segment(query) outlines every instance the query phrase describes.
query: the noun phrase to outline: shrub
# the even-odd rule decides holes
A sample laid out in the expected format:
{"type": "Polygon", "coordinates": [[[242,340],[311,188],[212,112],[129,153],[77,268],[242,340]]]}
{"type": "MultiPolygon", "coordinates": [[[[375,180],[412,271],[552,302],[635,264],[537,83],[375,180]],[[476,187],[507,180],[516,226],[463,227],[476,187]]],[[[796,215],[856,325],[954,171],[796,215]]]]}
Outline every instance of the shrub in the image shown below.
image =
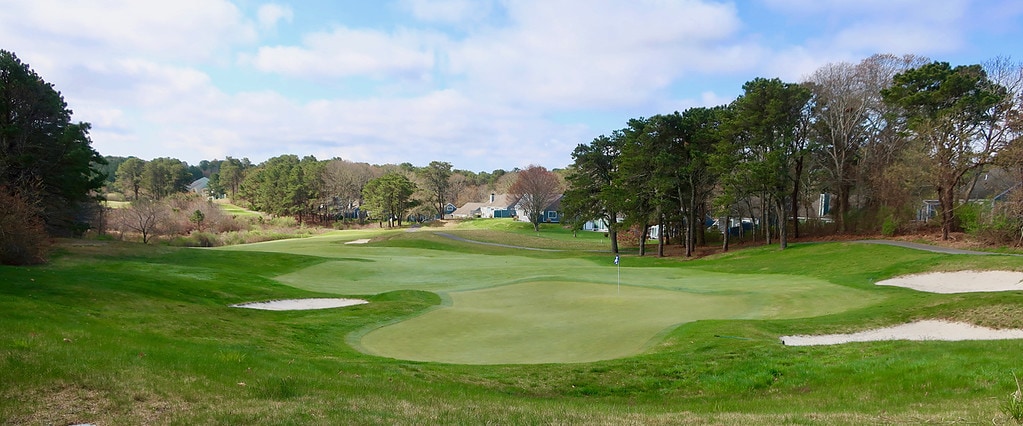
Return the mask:
{"type": "Polygon", "coordinates": [[[888,215],[885,219],[882,225],[882,235],[889,237],[894,236],[899,227],[898,223],[893,216],[888,215]]]}
{"type": "Polygon", "coordinates": [[[986,210],[986,208],[980,204],[970,203],[969,203],[958,206],[955,210],[955,217],[963,231],[970,234],[973,234],[982,226],[983,218],[982,210],[986,210]]]}
{"type": "Polygon", "coordinates": [[[22,196],[12,193],[5,187],[0,187],[0,206],[4,207],[0,212],[0,263],[11,265],[22,265],[44,263],[49,249],[49,241],[39,209],[22,196]]]}
{"type": "Polygon", "coordinates": [[[177,236],[168,241],[168,245],[178,247],[214,247],[220,245],[220,242],[217,236],[213,234],[204,232],[194,232],[190,235],[186,236],[177,236]]]}

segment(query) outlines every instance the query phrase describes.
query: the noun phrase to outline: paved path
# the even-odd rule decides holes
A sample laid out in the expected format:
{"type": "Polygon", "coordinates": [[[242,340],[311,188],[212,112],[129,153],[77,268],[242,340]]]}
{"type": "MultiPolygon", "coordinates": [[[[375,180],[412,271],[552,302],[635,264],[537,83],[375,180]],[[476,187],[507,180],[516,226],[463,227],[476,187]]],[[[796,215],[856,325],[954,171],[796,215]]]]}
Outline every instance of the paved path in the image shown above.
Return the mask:
{"type": "Polygon", "coordinates": [[[1022,256],[1017,254],[1012,254],[985,252],[957,249],[910,242],[893,240],[860,240],[854,242],[874,244],[890,245],[895,246],[939,253],[950,254],[987,255],[999,255],[1022,256]]]}

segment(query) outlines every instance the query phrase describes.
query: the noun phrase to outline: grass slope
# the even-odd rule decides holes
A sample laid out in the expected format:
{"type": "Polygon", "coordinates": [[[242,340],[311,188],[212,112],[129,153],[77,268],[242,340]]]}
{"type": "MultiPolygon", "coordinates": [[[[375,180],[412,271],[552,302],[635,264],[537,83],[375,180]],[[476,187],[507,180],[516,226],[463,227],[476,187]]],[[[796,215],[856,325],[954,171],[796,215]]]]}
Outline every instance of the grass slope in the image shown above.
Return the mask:
{"type": "MultiPolygon", "coordinates": [[[[0,267],[0,415],[0,424],[480,424],[720,424],[1009,423],[998,409],[999,401],[1016,388],[1010,373],[1019,372],[1020,342],[877,342],[824,347],[785,348],[776,341],[781,334],[845,331],[921,318],[956,317],[999,327],[1015,324],[1022,293],[931,295],[903,289],[873,287],[873,280],[908,272],[948,269],[1020,269],[1018,259],[940,255],[896,248],[841,243],[744,250],[713,259],[681,263],[674,260],[623,258],[633,268],[806,277],[882,297],[879,303],[819,317],[752,320],[705,320],[687,323],[663,333],[642,355],[594,362],[565,364],[463,365],[396,360],[359,353],[346,341],[370,328],[428,315],[447,303],[431,291],[395,290],[372,295],[370,304],[341,309],[293,312],[272,312],[227,308],[228,304],[245,301],[337,295],[285,285],[274,279],[351,256],[340,242],[363,237],[341,233],[326,238],[301,240],[294,246],[256,245],[237,251],[157,248],[113,243],[72,248],[50,265],[24,268],[0,267]],[[283,247],[299,253],[260,252],[266,248],[283,247]]],[[[424,235],[396,233],[376,236],[375,244],[400,256],[408,246],[420,253],[485,253],[489,256],[546,259],[551,254],[528,254],[465,245],[424,235]]],[[[598,265],[606,256],[571,253],[556,255],[598,265]]],[[[483,287],[462,292],[480,296],[503,287],[483,287]]],[[[587,289],[601,284],[581,283],[587,289]]]]}

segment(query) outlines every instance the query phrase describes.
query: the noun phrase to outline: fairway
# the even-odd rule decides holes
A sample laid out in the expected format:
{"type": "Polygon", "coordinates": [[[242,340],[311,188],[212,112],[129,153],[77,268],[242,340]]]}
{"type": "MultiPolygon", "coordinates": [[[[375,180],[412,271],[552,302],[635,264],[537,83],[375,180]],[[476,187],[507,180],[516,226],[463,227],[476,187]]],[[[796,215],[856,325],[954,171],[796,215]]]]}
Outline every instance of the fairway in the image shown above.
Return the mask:
{"type": "MultiPolygon", "coordinates": [[[[438,293],[446,303],[424,314],[383,327],[366,329],[360,338],[350,340],[364,352],[389,358],[462,364],[519,364],[588,362],[636,355],[657,341],[657,337],[677,325],[705,319],[767,319],[813,317],[864,307],[882,301],[882,296],[808,277],[774,274],[736,274],[680,268],[622,268],[622,285],[619,290],[615,265],[578,258],[547,259],[541,256],[526,257],[513,248],[493,255],[396,246],[372,242],[372,232],[343,232],[321,237],[255,244],[242,249],[317,255],[329,260],[275,278],[281,282],[305,290],[346,295],[373,295],[396,290],[420,290],[438,293]],[[353,245],[344,242],[367,238],[370,243],[353,245]]],[[[428,231],[420,233],[421,238],[430,238],[428,231]]]]}

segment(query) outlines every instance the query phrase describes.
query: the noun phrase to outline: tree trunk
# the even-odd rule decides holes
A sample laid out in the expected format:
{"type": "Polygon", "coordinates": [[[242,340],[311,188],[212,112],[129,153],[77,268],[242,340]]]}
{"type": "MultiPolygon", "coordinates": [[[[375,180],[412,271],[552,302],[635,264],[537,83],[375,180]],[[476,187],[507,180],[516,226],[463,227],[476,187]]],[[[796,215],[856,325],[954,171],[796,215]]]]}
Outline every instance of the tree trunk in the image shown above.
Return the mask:
{"type": "Polygon", "coordinates": [[[786,224],[787,220],[785,219],[787,216],[784,206],[785,205],[784,200],[776,200],[777,214],[780,220],[778,225],[779,235],[779,241],[780,249],[784,249],[787,248],[787,228],[786,224]]]}
{"type": "Polygon", "coordinates": [[[666,231],[665,227],[663,214],[660,213],[662,207],[657,207],[658,212],[657,216],[658,220],[658,226],[657,224],[659,230],[658,235],[658,257],[664,257],[665,236],[667,232],[666,231]]]}
{"type": "Polygon", "coordinates": [[[794,181],[791,203],[793,224],[794,238],[799,239],[799,227],[798,210],[800,195],[801,177],[804,161],[804,157],[800,156],[796,161],[794,181]]]}
{"type": "Polygon", "coordinates": [[[693,238],[695,242],[694,245],[697,246],[703,246],[707,244],[706,239],[706,228],[703,220],[706,215],[707,210],[706,207],[706,203],[701,203],[697,211],[697,215],[700,219],[698,223],[698,227],[694,228],[695,234],[693,238]]]}
{"type": "MultiPolygon", "coordinates": [[[[723,240],[722,251],[727,252],[729,248],[730,228],[730,218],[727,214],[724,219],[724,227],[723,240]]],[[[740,233],[741,231],[741,222],[740,220],[740,233]]]]}
{"type": "MultiPolygon", "coordinates": [[[[692,257],[694,244],[695,222],[694,217],[696,216],[692,205],[690,207],[686,213],[685,218],[685,257],[692,257]]],[[[692,197],[689,202],[692,204],[692,197]]]]}
{"type": "Polygon", "coordinates": [[[838,232],[843,233],[847,232],[846,218],[849,211],[849,202],[851,189],[849,184],[841,183],[838,186],[838,190],[833,204],[837,204],[837,211],[833,205],[832,214],[836,223],[838,232]]]}
{"type": "Polygon", "coordinates": [[[644,257],[646,250],[646,241],[648,233],[648,224],[644,222],[641,226],[641,231],[639,237],[640,246],[639,249],[639,255],[644,257]]]}
{"type": "Polygon", "coordinates": [[[617,238],[617,231],[614,226],[609,226],[608,231],[609,236],[611,245],[611,251],[615,254],[619,254],[619,248],[617,238]]]}
{"type": "Polygon", "coordinates": [[[941,239],[945,241],[949,240],[951,230],[954,219],[953,206],[954,208],[954,189],[950,187],[942,186],[938,188],[939,196],[939,201],[941,212],[941,229],[942,235],[941,239]]]}

